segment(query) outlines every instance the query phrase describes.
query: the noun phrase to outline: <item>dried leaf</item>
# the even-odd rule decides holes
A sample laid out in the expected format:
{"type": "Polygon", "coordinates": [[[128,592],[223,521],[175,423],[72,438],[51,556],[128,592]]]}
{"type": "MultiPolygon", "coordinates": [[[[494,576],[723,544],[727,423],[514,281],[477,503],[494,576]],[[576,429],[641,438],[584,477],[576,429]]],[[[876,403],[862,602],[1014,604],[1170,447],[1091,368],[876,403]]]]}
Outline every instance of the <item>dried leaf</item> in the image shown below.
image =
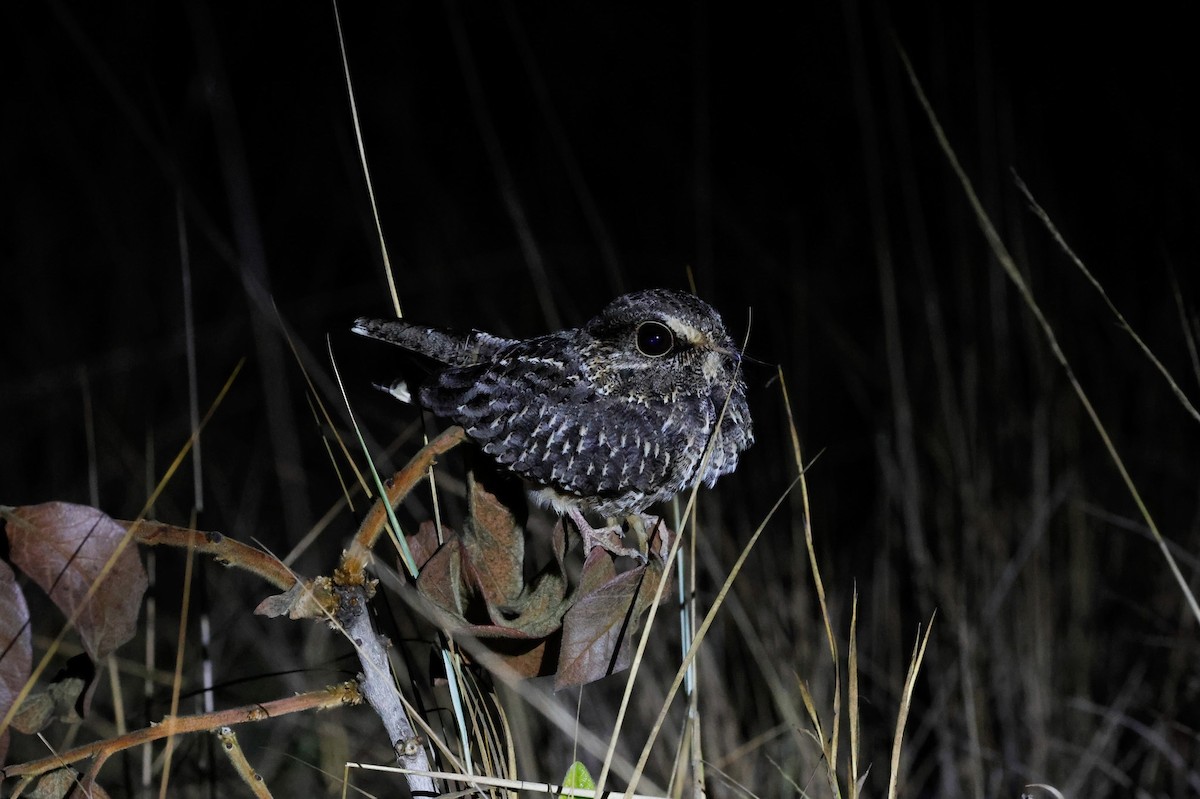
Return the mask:
{"type": "MultiPolygon", "coordinates": [[[[5,562],[0,561],[0,717],[5,716],[30,676],[32,663],[32,649],[28,607],[12,570],[5,562]]],[[[7,751],[9,736],[6,730],[0,737],[0,765],[4,762],[7,751]]]]}
{"type": "Polygon", "coordinates": [[[335,604],[329,578],[321,577],[313,580],[299,581],[284,593],[267,597],[255,608],[254,613],[271,618],[287,615],[290,619],[313,618],[323,619],[329,616],[335,604]]]}
{"type": "Polygon", "coordinates": [[[7,529],[11,550],[11,562],[37,582],[68,617],[74,619],[85,648],[93,661],[99,662],[134,635],[142,598],[147,586],[147,578],[135,547],[127,547],[113,557],[125,542],[126,530],[96,508],[59,502],[12,508],[7,529]],[[98,586],[88,600],[88,593],[98,582],[98,586]],[[111,558],[112,567],[103,573],[111,558]]]}
{"type": "Polygon", "coordinates": [[[81,696],[90,683],[79,677],[68,677],[51,683],[46,690],[29,694],[12,720],[12,727],[22,733],[31,735],[40,732],[56,720],[72,724],[77,723],[83,720],[78,711],[81,696]]]}
{"type": "Polygon", "coordinates": [[[11,722],[11,728],[23,734],[30,735],[37,733],[45,729],[54,719],[55,701],[48,693],[39,691],[28,694],[22,703],[20,708],[14,715],[11,722]]]}
{"type": "Polygon", "coordinates": [[[465,624],[469,623],[466,617],[469,595],[462,585],[461,572],[461,541],[455,536],[445,538],[445,543],[426,561],[418,576],[417,587],[421,594],[439,609],[465,624]]]}
{"type": "MultiPolygon", "coordinates": [[[[662,563],[656,560],[618,575],[612,554],[598,548],[588,556],[577,588],[572,592],[566,566],[566,529],[560,520],[552,534],[553,559],[532,580],[525,579],[526,534],[507,505],[493,494],[484,482],[469,478],[469,514],[460,536],[445,528],[440,546],[432,522],[423,523],[408,544],[422,567],[416,584],[420,592],[443,617],[440,622],[455,632],[472,635],[520,676],[539,676],[558,671],[558,687],[586,683],[628,666],[631,638],[662,577],[662,563]]],[[[662,544],[657,530],[651,543],[662,544]]]]}
{"type": "Polygon", "coordinates": [[[90,682],[78,677],[68,677],[51,683],[46,692],[54,702],[56,714],[59,720],[71,724],[78,723],[83,720],[77,711],[79,700],[85,689],[90,682]]]}
{"type": "Polygon", "coordinates": [[[551,635],[561,627],[563,617],[569,606],[567,595],[568,584],[564,575],[554,571],[547,571],[538,577],[516,600],[504,605],[487,602],[488,614],[494,623],[508,629],[539,637],[551,635]]]}
{"type": "Polygon", "coordinates": [[[580,578],[579,593],[583,595],[592,594],[614,579],[617,575],[614,560],[603,549],[595,548],[588,553],[580,578]]]}
{"type": "Polygon", "coordinates": [[[67,796],[77,782],[79,774],[74,768],[66,767],[48,772],[38,780],[33,790],[29,792],[30,799],[61,799],[67,796]]]}
{"type": "Polygon", "coordinates": [[[523,648],[520,642],[509,640],[491,642],[490,650],[498,657],[518,676],[529,678],[549,675],[554,672],[558,658],[561,635],[557,634],[541,640],[529,648],[523,648]]]}
{"type": "Polygon", "coordinates": [[[421,523],[416,534],[407,537],[407,543],[419,571],[423,568],[445,542],[455,537],[455,532],[443,524],[441,531],[441,537],[439,541],[434,522],[432,520],[421,523]]]}
{"type": "MultiPolygon", "coordinates": [[[[445,536],[446,543],[426,562],[418,580],[418,588],[435,605],[461,623],[461,629],[481,637],[524,639],[552,636],[558,630],[567,607],[568,583],[560,560],[551,563],[530,583],[524,577],[525,533],[513,514],[483,483],[470,477],[470,514],[464,525],[464,533],[458,537],[445,536]]],[[[417,537],[428,539],[432,526],[427,523],[422,525],[417,537]]]]}
{"type": "Polygon", "coordinates": [[[470,515],[464,527],[463,542],[465,550],[465,563],[469,564],[471,582],[478,587],[487,606],[510,606],[519,598],[525,588],[524,573],[524,555],[525,535],[511,511],[505,506],[479,482],[470,476],[470,515]]]}
{"type": "Polygon", "coordinates": [[[661,563],[657,560],[616,575],[610,554],[598,548],[592,551],[585,562],[580,592],[563,621],[563,635],[555,685],[556,689],[588,683],[627,668],[631,660],[631,645],[642,615],[648,608],[663,576],[661,563]]]}
{"type": "Polygon", "coordinates": [[[568,549],[568,540],[567,531],[564,519],[561,516],[553,528],[551,535],[552,547],[559,570],[565,574],[566,570],[565,562],[568,549]]]}
{"type": "Polygon", "coordinates": [[[517,676],[528,678],[550,675],[554,673],[559,656],[560,630],[547,637],[527,637],[511,629],[492,626],[478,626],[463,630],[476,636],[479,643],[487,648],[491,655],[498,659],[517,676]]]}

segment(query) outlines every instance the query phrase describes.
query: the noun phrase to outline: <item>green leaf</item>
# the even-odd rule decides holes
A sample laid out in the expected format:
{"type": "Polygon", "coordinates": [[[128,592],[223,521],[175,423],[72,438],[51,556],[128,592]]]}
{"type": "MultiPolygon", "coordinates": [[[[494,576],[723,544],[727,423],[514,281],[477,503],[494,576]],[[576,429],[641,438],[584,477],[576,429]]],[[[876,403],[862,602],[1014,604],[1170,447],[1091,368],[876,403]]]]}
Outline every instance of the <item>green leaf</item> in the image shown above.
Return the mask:
{"type": "Polygon", "coordinates": [[[595,782],[587,768],[583,763],[576,761],[568,769],[562,783],[563,788],[562,797],[574,797],[574,793],[568,792],[572,789],[595,791],[595,782]]]}

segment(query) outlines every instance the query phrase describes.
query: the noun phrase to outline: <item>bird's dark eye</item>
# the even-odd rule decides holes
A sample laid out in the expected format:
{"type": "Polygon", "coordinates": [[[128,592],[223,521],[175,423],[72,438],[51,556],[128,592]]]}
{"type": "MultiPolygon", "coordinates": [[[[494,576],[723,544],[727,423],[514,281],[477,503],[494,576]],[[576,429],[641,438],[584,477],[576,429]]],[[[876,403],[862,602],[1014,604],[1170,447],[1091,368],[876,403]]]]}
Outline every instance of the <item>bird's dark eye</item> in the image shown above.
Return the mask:
{"type": "Polygon", "coordinates": [[[639,352],[648,357],[660,357],[669,353],[674,347],[675,342],[673,334],[667,326],[655,321],[647,321],[638,326],[636,342],[639,352]]]}

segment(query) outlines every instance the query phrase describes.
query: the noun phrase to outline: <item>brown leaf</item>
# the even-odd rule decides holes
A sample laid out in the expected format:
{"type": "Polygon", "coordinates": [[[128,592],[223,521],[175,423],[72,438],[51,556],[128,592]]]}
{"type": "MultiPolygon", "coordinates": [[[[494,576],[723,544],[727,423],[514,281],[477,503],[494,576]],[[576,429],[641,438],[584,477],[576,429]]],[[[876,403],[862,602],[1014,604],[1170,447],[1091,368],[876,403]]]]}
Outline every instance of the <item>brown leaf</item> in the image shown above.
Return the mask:
{"type": "Polygon", "coordinates": [[[84,691],[88,686],[89,682],[77,677],[68,677],[54,682],[47,689],[48,696],[53,700],[58,719],[66,723],[73,724],[83,721],[77,711],[77,706],[84,691]]]}
{"type": "Polygon", "coordinates": [[[565,575],[548,569],[514,600],[504,605],[488,602],[487,609],[491,619],[496,625],[536,637],[548,636],[559,629],[568,606],[567,595],[568,584],[565,575]]]}
{"type": "Polygon", "coordinates": [[[568,541],[566,528],[564,518],[560,517],[553,529],[551,534],[552,546],[556,561],[560,570],[566,574],[566,569],[565,562],[568,549],[568,541]]]}
{"type": "Polygon", "coordinates": [[[614,560],[601,548],[593,548],[586,557],[580,579],[579,593],[585,595],[593,593],[615,578],[617,574],[614,560]]]}
{"type": "Polygon", "coordinates": [[[74,768],[65,767],[48,772],[39,779],[33,789],[29,794],[30,799],[64,799],[76,784],[79,774],[74,768]]]}
{"type": "Polygon", "coordinates": [[[554,671],[558,658],[560,636],[556,634],[547,638],[543,638],[532,641],[525,641],[509,638],[486,641],[487,648],[518,676],[529,678],[548,675],[554,671]]]}
{"type": "Polygon", "coordinates": [[[464,526],[463,543],[465,549],[464,564],[469,566],[471,582],[479,588],[488,606],[508,606],[515,602],[525,589],[524,570],[525,533],[510,510],[470,472],[468,479],[470,493],[469,516],[464,526]]]}
{"type": "MultiPolygon", "coordinates": [[[[507,628],[491,625],[474,625],[458,629],[456,635],[460,641],[467,637],[474,637],[474,644],[462,650],[468,661],[495,670],[500,666],[511,670],[516,676],[529,678],[553,674],[557,664],[561,631],[545,637],[528,636],[507,628]]],[[[505,669],[498,669],[502,674],[505,669]]]]}
{"type": "Polygon", "coordinates": [[[649,563],[615,575],[611,555],[596,547],[585,561],[579,596],[563,620],[563,633],[555,689],[592,682],[628,667],[631,660],[631,645],[642,615],[647,610],[662,577],[662,563],[653,560],[649,563]]]}
{"type": "MultiPolygon", "coordinates": [[[[12,569],[4,562],[0,560],[0,719],[6,715],[30,676],[32,661],[32,647],[28,608],[12,569]]],[[[9,737],[7,730],[0,737],[0,764],[4,763],[9,737]]]]}
{"type": "Polygon", "coordinates": [[[31,735],[40,732],[56,720],[71,724],[83,721],[77,711],[80,698],[88,686],[88,682],[78,677],[68,677],[51,683],[47,690],[30,693],[23,702],[19,711],[13,716],[12,727],[22,733],[31,735]]]}
{"type": "Polygon", "coordinates": [[[431,520],[420,523],[417,534],[407,537],[407,543],[418,569],[423,569],[428,561],[438,550],[443,544],[456,536],[455,532],[443,524],[441,531],[441,540],[437,537],[435,523],[431,520]]]}
{"type": "Polygon", "coordinates": [[[142,598],[147,586],[147,579],[135,547],[125,546],[126,530],[99,510],[90,507],[58,502],[13,508],[7,526],[11,550],[11,562],[38,583],[66,615],[74,620],[86,650],[94,661],[99,662],[134,635],[142,598]],[[111,558],[112,567],[103,573],[111,558]],[[97,586],[89,599],[88,591],[97,586]]]}
{"type": "Polygon", "coordinates": [[[323,619],[330,616],[336,604],[333,595],[329,577],[320,577],[312,580],[299,580],[286,592],[264,598],[254,610],[254,614],[273,618],[286,615],[291,619],[312,618],[323,619]]]}
{"type": "MultiPolygon", "coordinates": [[[[560,563],[551,563],[527,585],[522,575],[523,545],[515,546],[502,535],[494,536],[487,531],[505,528],[483,527],[470,520],[466,525],[473,531],[458,538],[449,529],[444,532],[445,543],[426,559],[417,581],[418,590],[439,611],[448,615],[440,621],[453,630],[466,632],[483,638],[525,640],[544,638],[557,632],[569,602],[566,595],[569,586],[560,563]]],[[[432,543],[432,523],[425,522],[413,538],[422,541],[412,550],[427,553],[432,543]]],[[[495,504],[488,512],[492,521],[506,514],[495,504]]],[[[515,528],[522,540],[521,528],[515,528]]]]}
{"type": "Polygon", "coordinates": [[[32,692],[26,696],[19,709],[13,716],[11,723],[11,728],[23,734],[30,735],[37,733],[43,730],[53,722],[55,709],[55,699],[44,691],[32,692]]]}
{"type": "Polygon", "coordinates": [[[418,576],[417,587],[421,594],[440,610],[467,624],[466,613],[469,597],[462,584],[461,571],[461,557],[462,548],[460,539],[454,537],[445,539],[445,543],[426,561],[418,576]]]}

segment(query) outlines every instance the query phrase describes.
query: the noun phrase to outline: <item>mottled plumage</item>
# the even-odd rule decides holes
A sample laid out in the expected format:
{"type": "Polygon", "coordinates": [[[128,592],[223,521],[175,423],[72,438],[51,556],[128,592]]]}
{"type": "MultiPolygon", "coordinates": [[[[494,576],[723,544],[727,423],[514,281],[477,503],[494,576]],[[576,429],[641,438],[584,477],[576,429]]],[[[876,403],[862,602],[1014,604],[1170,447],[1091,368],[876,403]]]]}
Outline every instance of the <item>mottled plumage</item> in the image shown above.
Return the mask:
{"type": "Polygon", "coordinates": [[[453,420],[500,465],[525,479],[533,499],[581,522],[580,511],[618,518],[638,513],[691,487],[699,477],[709,487],[736,467],[739,454],[754,442],[738,352],[715,309],[692,295],[672,290],[649,290],[618,297],[583,327],[523,340],[504,339],[481,332],[458,334],[399,321],[357,320],[352,331],[427,356],[440,364],[418,392],[419,403],[437,415],[453,420]],[[728,404],[708,462],[702,466],[704,452],[728,396],[728,404]]]}

